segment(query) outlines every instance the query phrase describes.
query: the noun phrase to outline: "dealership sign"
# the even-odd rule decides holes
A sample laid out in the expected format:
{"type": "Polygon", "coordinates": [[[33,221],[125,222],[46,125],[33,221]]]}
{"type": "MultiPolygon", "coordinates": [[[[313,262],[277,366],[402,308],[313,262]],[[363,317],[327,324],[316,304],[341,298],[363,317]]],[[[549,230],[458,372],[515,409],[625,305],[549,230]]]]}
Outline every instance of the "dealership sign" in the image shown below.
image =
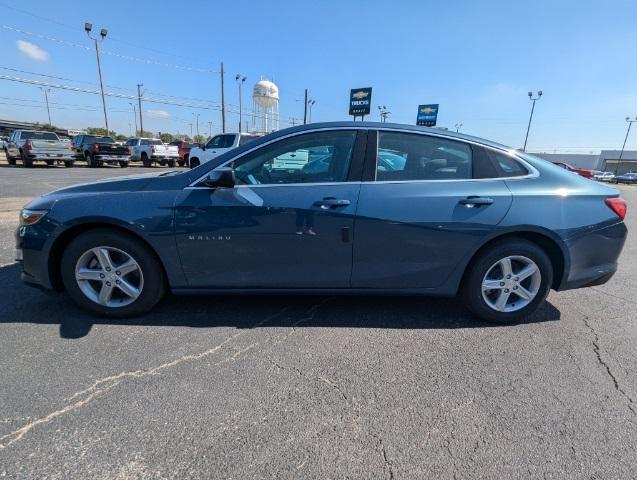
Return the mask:
{"type": "Polygon", "coordinates": [[[356,117],[357,116],[364,116],[370,114],[371,106],[372,87],[364,88],[352,89],[350,93],[349,115],[356,117]]]}
{"type": "Polygon", "coordinates": [[[417,125],[422,126],[432,127],[436,125],[439,106],[439,104],[429,104],[425,105],[419,105],[418,108],[417,121],[417,125]]]}

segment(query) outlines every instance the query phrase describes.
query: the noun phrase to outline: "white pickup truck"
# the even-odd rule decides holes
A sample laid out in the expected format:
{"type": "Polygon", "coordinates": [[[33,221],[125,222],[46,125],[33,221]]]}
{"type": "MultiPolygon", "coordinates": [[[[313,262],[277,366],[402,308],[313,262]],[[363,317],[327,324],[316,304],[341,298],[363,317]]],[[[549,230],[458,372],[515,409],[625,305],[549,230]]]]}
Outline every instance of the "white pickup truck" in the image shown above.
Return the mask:
{"type": "Polygon", "coordinates": [[[130,147],[131,154],[130,161],[141,161],[144,167],[150,167],[155,162],[162,166],[166,165],[172,169],[179,159],[178,146],[164,144],[161,139],[145,138],[132,138],[127,141],[125,145],[130,147]]]}
{"type": "Polygon", "coordinates": [[[189,155],[190,168],[194,168],[213,159],[230,150],[254,140],[262,135],[245,133],[224,133],[212,137],[202,148],[192,148],[189,155]]]}
{"type": "Polygon", "coordinates": [[[58,161],[62,161],[66,167],[72,167],[75,161],[70,142],[62,140],[53,132],[45,131],[21,130],[15,130],[5,145],[5,152],[7,160],[10,165],[16,165],[16,159],[21,159],[24,167],[32,167],[35,161],[45,161],[47,165],[52,166],[58,161]]]}

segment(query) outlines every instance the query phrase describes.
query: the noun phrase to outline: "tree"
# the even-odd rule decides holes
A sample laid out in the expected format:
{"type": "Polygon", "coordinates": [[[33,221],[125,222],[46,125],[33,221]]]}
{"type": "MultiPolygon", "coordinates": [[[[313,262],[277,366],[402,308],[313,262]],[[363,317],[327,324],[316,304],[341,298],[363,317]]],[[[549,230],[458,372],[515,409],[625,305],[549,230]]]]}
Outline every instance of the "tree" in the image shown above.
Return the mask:
{"type": "Polygon", "coordinates": [[[165,143],[169,143],[173,141],[174,141],[174,137],[172,134],[168,133],[163,133],[160,135],[160,139],[165,143]]]}
{"type": "Polygon", "coordinates": [[[129,137],[125,135],[121,134],[119,134],[114,137],[114,139],[117,141],[123,142],[128,140],[129,137]]]}
{"type": "Polygon", "coordinates": [[[202,135],[195,135],[194,138],[195,143],[197,143],[201,144],[205,143],[206,138],[202,135]]]}
{"type": "Polygon", "coordinates": [[[113,137],[117,136],[115,131],[110,131],[110,134],[106,132],[106,128],[96,127],[87,127],[86,130],[87,134],[91,135],[100,136],[108,136],[113,137]]]}

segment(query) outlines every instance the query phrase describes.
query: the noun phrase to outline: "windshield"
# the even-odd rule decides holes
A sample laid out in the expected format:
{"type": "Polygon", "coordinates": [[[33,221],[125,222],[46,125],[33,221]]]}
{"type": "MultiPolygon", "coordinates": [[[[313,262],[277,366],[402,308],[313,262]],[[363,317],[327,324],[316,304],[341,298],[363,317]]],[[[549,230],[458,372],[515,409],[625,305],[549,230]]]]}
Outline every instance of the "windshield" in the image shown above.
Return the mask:
{"type": "Polygon", "coordinates": [[[51,132],[26,131],[22,131],[20,138],[22,139],[51,140],[55,141],[59,141],[59,137],[55,133],[51,132]]]}

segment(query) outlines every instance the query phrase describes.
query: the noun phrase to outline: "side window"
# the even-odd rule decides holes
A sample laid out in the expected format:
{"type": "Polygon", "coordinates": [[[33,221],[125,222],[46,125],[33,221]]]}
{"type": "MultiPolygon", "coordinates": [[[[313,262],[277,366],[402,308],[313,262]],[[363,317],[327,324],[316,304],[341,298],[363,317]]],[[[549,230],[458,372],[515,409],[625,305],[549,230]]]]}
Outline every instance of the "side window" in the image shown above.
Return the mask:
{"type": "Polygon", "coordinates": [[[146,139],[140,141],[140,145],[146,146],[144,145],[149,145],[149,140],[144,140],[146,139]]]}
{"type": "Polygon", "coordinates": [[[344,182],[347,178],[355,141],[356,132],[343,130],[304,134],[279,141],[250,153],[236,160],[233,165],[238,182],[245,184],[282,184],[344,182]]]}
{"type": "Polygon", "coordinates": [[[498,171],[500,177],[515,177],[528,175],[528,170],[518,161],[506,154],[493,151],[488,151],[488,152],[498,171]]]}
{"type": "Polygon", "coordinates": [[[217,135],[209,140],[207,144],[206,143],[206,148],[220,148],[220,143],[222,139],[222,135],[217,135]]]}
{"type": "Polygon", "coordinates": [[[235,139],[235,135],[231,134],[227,134],[225,135],[221,135],[220,146],[219,144],[218,148],[230,148],[233,146],[235,139]]]}
{"type": "Polygon", "coordinates": [[[376,170],[376,181],[438,180],[451,179],[472,179],[472,151],[470,146],[461,142],[426,135],[380,131],[379,136],[379,141],[376,170]]]}

